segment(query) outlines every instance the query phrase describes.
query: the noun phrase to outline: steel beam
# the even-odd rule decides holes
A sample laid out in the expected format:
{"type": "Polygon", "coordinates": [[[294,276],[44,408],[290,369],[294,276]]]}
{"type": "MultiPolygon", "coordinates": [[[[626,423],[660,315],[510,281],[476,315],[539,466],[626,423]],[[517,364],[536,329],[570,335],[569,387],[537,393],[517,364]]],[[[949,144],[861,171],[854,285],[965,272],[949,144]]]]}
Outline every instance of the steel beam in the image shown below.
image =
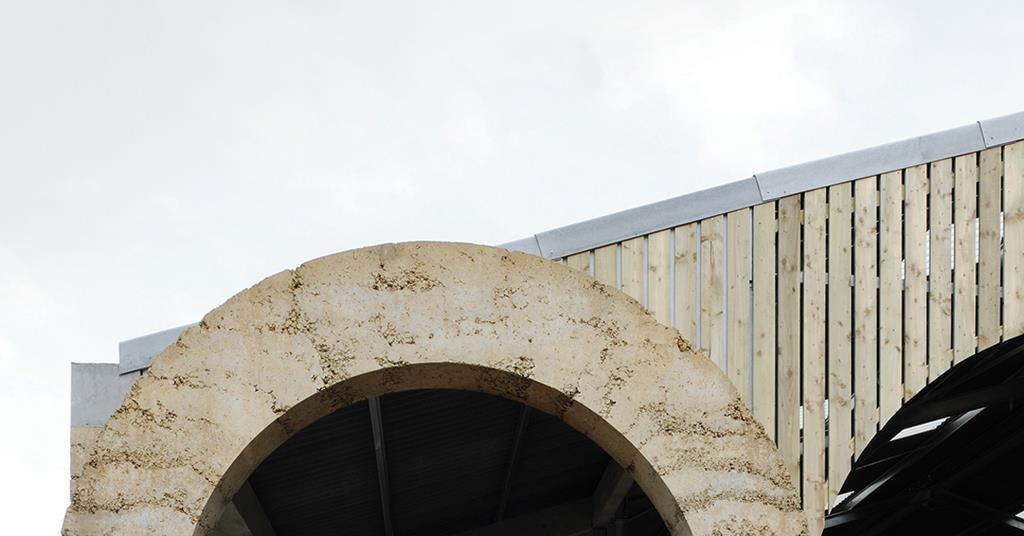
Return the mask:
{"type": "Polygon", "coordinates": [[[612,520],[633,484],[633,478],[631,474],[620,467],[613,459],[606,468],[593,495],[593,527],[606,527],[612,520]]]}
{"type": "Polygon", "coordinates": [[[274,528],[266,514],[258,497],[247,480],[225,508],[217,525],[212,532],[213,536],[277,536],[274,528]]]}
{"type": "Polygon", "coordinates": [[[381,505],[385,536],[394,536],[392,521],[390,503],[389,481],[383,432],[380,401],[379,397],[371,397],[368,401],[376,459],[381,505]]]}
{"type": "Polygon", "coordinates": [[[504,518],[511,492],[514,476],[521,456],[522,448],[531,411],[530,407],[524,404],[521,409],[513,441],[498,507],[496,515],[496,522],[501,522],[504,518]]]}

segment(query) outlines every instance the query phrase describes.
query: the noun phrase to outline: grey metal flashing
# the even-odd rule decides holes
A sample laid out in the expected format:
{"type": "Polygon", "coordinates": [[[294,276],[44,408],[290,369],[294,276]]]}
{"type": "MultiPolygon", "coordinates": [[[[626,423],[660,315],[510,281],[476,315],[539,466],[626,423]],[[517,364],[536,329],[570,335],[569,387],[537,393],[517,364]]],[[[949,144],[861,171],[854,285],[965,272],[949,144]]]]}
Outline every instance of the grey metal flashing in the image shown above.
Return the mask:
{"type": "Polygon", "coordinates": [[[1024,139],[1024,111],[922,136],[774,170],[757,173],[751,178],[558,228],[499,246],[554,259],[588,250],[794,194],[994,147],[1024,139]]]}
{"type": "Polygon", "coordinates": [[[980,126],[976,123],[970,125],[840,155],[780,169],[755,174],[765,201],[865,177],[871,176],[949,157],[978,151],[986,148],[980,126]]]}
{"type": "Polygon", "coordinates": [[[1024,139],[1024,112],[1017,113],[991,119],[979,121],[979,126],[983,134],[984,140],[987,148],[993,147],[1024,139]]]}
{"type": "Polygon", "coordinates": [[[139,378],[139,373],[120,375],[118,365],[113,363],[72,363],[70,396],[71,400],[70,419],[72,427],[102,427],[113,413],[119,408],[135,380],[139,378]]]}
{"type": "MultiPolygon", "coordinates": [[[[643,235],[653,231],[673,227],[746,206],[751,206],[761,201],[757,185],[752,177],[712,188],[574,224],[535,235],[542,257],[556,258],[643,235]]],[[[510,249],[524,250],[514,247],[530,239],[524,239],[501,246],[510,249]]]]}
{"type": "Polygon", "coordinates": [[[501,246],[512,251],[518,251],[534,255],[541,256],[541,249],[536,235],[534,235],[529,237],[504,244],[501,246]]]}
{"type": "Polygon", "coordinates": [[[155,357],[178,339],[183,332],[196,324],[188,324],[125,341],[119,343],[119,370],[121,374],[137,371],[148,368],[155,357]]]}

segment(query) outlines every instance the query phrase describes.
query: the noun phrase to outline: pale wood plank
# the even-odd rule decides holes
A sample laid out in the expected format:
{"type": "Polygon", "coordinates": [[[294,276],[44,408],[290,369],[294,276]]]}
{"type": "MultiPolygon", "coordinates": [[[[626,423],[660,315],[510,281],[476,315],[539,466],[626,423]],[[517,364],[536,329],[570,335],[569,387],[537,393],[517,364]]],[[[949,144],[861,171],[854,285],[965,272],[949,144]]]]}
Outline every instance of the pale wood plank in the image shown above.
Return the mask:
{"type": "Polygon", "coordinates": [[[671,230],[665,230],[648,235],[648,290],[648,308],[658,321],[666,325],[671,325],[671,295],[672,241],[671,230]]]}
{"type": "Polygon", "coordinates": [[[826,279],[826,225],[828,210],[825,189],[805,192],[803,203],[803,319],[802,376],[804,417],[803,438],[803,506],[808,518],[809,534],[820,534],[823,527],[827,499],[825,455],[825,391],[826,279]]]}
{"type": "Polygon", "coordinates": [[[801,387],[800,364],[800,336],[801,324],[800,279],[801,255],[800,247],[801,205],[801,195],[795,195],[778,200],[779,227],[778,234],[778,328],[777,380],[778,386],[778,445],[785,464],[795,482],[800,482],[800,391],[801,387]]]}
{"type": "Polygon", "coordinates": [[[978,172],[977,155],[973,154],[958,156],[954,160],[954,234],[953,357],[955,363],[973,355],[976,350],[976,295],[977,291],[976,274],[976,231],[978,172]]]}
{"type": "Polygon", "coordinates": [[[777,227],[775,201],[753,207],[753,350],[754,354],[753,373],[753,412],[756,420],[762,424],[768,436],[774,441],[776,437],[776,237],[777,227]]]}
{"type": "Polygon", "coordinates": [[[934,380],[952,365],[952,268],[951,241],[953,171],[951,159],[946,159],[930,164],[929,233],[930,237],[929,248],[929,381],[934,380]]]}
{"type": "Polygon", "coordinates": [[[594,253],[594,275],[597,280],[606,285],[616,288],[618,288],[617,274],[618,268],[618,251],[619,247],[616,243],[596,249],[594,253]]]}
{"type": "Polygon", "coordinates": [[[852,340],[852,223],[853,201],[851,183],[842,183],[829,188],[828,251],[828,334],[829,346],[828,350],[829,450],[829,469],[828,474],[829,488],[828,503],[832,506],[840,488],[852,466],[853,441],[852,392],[853,383],[852,340]]]}
{"type": "Polygon", "coordinates": [[[999,342],[1002,336],[1000,297],[1001,284],[1000,279],[1001,267],[1000,224],[1002,187],[1001,183],[1003,167],[1001,147],[982,151],[980,155],[979,206],[978,313],[978,349],[982,350],[999,342]]]}
{"type": "Polygon", "coordinates": [[[725,371],[725,333],[724,304],[725,262],[724,216],[716,216],[701,221],[701,288],[700,309],[701,313],[700,328],[700,348],[707,353],[711,360],[725,371]]]}
{"type": "Polygon", "coordinates": [[[902,312],[903,291],[902,268],[903,253],[902,248],[903,222],[902,218],[903,194],[902,171],[882,174],[880,181],[880,197],[879,272],[880,280],[879,303],[879,397],[880,425],[884,424],[900,407],[903,401],[903,360],[902,349],[903,345],[902,312]]]}
{"type": "Polygon", "coordinates": [[[674,260],[675,278],[675,326],[685,340],[689,341],[696,349],[697,331],[698,291],[699,287],[698,272],[698,253],[699,249],[698,226],[697,222],[678,227],[674,230],[675,240],[675,256],[674,260]]]}
{"type": "Polygon", "coordinates": [[[644,261],[644,236],[621,242],[621,290],[645,306],[644,296],[643,275],[645,270],[644,261]]]}
{"type": "Polygon", "coordinates": [[[589,274],[591,273],[590,266],[590,262],[591,252],[589,251],[571,255],[566,258],[567,264],[570,267],[584,272],[589,274]]]}
{"type": "Polygon", "coordinates": [[[877,248],[878,234],[876,177],[870,177],[854,181],[854,372],[855,384],[854,422],[855,456],[859,456],[877,430],[878,418],[877,393],[878,378],[877,371],[877,248]]]}
{"type": "Polygon", "coordinates": [[[1004,171],[1003,187],[1004,219],[1004,267],[1003,274],[1004,294],[1003,313],[1004,331],[1003,336],[1005,340],[1024,333],[1024,142],[1017,142],[1004,147],[1003,157],[1004,171]]]}
{"type": "Polygon", "coordinates": [[[751,221],[751,211],[747,209],[730,212],[727,216],[728,231],[727,236],[728,287],[727,292],[728,314],[727,373],[739,391],[743,400],[749,407],[751,403],[751,333],[750,328],[751,286],[751,245],[750,241],[751,221]]]}
{"type": "Polygon", "coordinates": [[[905,285],[904,294],[904,399],[909,400],[926,385],[928,378],[927,355],[928,304],[927,281],[927,236],[928,214],[927,200],[929,188],[926,164],[905,169],[904,178],[905,185],[904,228],[905,285]]]}

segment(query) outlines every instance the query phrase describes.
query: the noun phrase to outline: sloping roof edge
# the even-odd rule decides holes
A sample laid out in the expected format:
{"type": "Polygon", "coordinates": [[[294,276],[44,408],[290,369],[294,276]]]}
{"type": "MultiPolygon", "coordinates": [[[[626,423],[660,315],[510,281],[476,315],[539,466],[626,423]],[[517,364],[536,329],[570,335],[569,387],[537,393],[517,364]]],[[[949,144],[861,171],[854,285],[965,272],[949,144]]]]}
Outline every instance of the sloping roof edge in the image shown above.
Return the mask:
{"type": "Polygon", "coordinates": [[[703,219],[798,193],[998,146],[1024,139],[1024,111],[947,130],[773,170],[756,173],[749,178],[539,233],[530,237],[502,244],[501,247],[554,259],[703,219]]]}

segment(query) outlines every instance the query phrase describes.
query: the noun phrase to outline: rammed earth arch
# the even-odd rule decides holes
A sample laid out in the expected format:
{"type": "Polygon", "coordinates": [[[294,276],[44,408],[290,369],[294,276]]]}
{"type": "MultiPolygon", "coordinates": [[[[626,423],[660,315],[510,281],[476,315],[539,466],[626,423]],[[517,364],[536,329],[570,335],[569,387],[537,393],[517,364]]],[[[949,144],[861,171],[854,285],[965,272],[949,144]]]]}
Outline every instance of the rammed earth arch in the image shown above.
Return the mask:
{"type": "Polygon", "coordinates": [[[442,388],[475,390],[512,399],[557,416],[590,438],[633,474],[673,534],[800,534],[806,530],[796,493],[779,455],[723,373],[705,357],[694,353],[676,331],[659,324],[631,298],[563,265],[500,249],[466,244],[412,243],[372,247],[328,256],[272,276],[226,301],[157,358],[107,423],[78,481],[64,523],[64,534],[135,534],[206,535],[226,504],[258,464],[281,443],[317,419],[358,400],[409,389],[442,388]]]}

